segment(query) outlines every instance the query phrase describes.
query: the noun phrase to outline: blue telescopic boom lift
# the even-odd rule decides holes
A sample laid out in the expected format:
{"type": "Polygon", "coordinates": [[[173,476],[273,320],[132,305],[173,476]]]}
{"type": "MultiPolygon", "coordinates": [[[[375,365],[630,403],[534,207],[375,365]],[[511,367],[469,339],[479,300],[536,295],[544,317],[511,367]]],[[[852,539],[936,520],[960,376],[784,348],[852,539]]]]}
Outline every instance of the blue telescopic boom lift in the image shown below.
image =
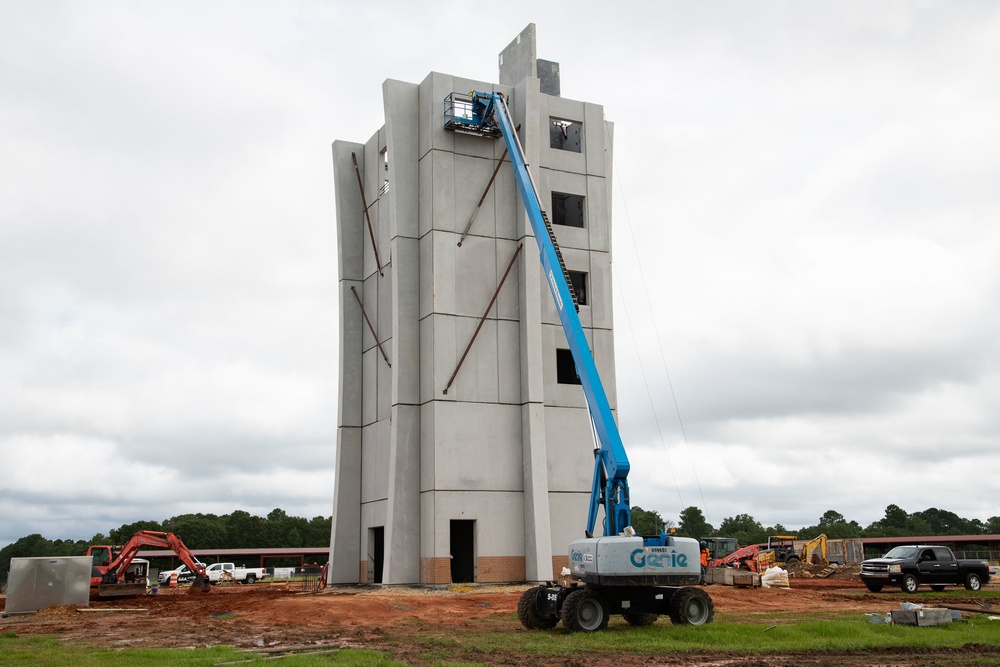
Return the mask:
{"type": "Polygon", "coordinates": [[[649,625],[664,613],[676,624],[700,625],[711,621],[714,614],[712,600],[702,589],[691,586],[701,581],[699,542],[660,531],[656,536],[637,536],[631,527],[628,477],[629,461],[577,311],[575,296],[548,218],[544,212],[505,100],[502,93],[473,91],[466,95],[453,93],[445,99],[444,128],[467,134],[503,139],[513,167],[518,190],[539,248],[544,275],[556,306],[585,395],[597,440],[589,511],[584,538],[571,543],[569,553],[572,583],[558,586],[551,582],[525,591],[517,607],[521,623],[530,629],[552,628],[561,620],[571,631],[596,631],[606,627],[610,613],[620,613],[632,625],[649,625]],[[593,535],[601,508],[604,512],[602,538],[593,535]]]}

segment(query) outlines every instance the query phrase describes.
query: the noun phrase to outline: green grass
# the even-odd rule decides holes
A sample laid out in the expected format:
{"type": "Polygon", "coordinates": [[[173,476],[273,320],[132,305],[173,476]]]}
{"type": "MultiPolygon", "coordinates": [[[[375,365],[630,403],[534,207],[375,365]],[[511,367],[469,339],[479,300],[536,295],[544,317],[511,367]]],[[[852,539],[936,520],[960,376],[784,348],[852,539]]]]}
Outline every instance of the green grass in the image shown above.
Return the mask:
{"type": "Polygon", "coordinates": [[[283,667],[304,667],[342,665],[365,667],[404,667],[403,663],[393,661],[378,651],[351,649],[313,655],[293,655],[282,658],[279,663],[269,660],[265,660],[266,656],[251,653],[231,647],[220,646],[195,649],[98,649],[67,645],[57,638],[48,636],[19,638],[13,631],[5,631],[0,636],[0,664],[12,667],[21,665],[33,667],[63,667],[70,665],[85,667],[140,667],[153,664],[160,667],[212,667],[220,663],[253,660],[252,665],[279,664],[283,667]]]}
{"type": "MultiPolygon", "coordinates": [[[[429,628],[416,637],[386,638],[389,643],[416,653],[418,662],[443,667],[467,667],[493,664],[498,654],[515,661],[520,654],[528,661],[547,658],[557,659],[575,656],[585,661],[586,654],[617,656],[627,665],[630,656],[637,658],[700,652],[755,655],[808,651],[844,651],[894,648],[956,649],[969,645],[1000,647],[1000,622],[988,620],[985,615],[973,615],[965,621],[930,627],[872,624],[861,614],[839,612],[819,621],[812,614],[806,619],[790,614],[769,614],[766,622],[722,615],[706,627],[674,626],[665,619],[648,628],[634,628],[615,616],[605,632],[572,634],[560,627],[549,631],[525,631],[508,615],[482,624],[484,631],[462,634],[429,628]],[[497,629],[497,620],[503,620],[503,629],[497,629]]],[[[0,664],[7,666],[55,667],[65,665],[129,667],[145,665],[208,666],[241,660],[253,660],[253,664],[264,663],[264,656],[224,646],[200,649],[95,649],[68,645],[54,637],[20,637],[8,630],[0,635],[0,664]]],[[[360,665],[368,667],[401,667],[382,652],[350,649],[327,654],[287,656],[278,661],[282,667],[307,667],[315,665],[360,665]]],[[[995,659],[985,656],[982,664],[1000,665],[1000,652],[995,659]]]]}

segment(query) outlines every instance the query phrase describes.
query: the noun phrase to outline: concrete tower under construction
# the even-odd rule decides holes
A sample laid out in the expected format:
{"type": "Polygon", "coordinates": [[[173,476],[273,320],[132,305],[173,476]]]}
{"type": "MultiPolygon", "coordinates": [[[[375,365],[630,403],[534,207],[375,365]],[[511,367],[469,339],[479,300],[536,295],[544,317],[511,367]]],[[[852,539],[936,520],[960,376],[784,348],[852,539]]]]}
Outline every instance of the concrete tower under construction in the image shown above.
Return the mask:
{"type": "Polygon", "coordinates": [[[541,581],[554,578],[566,564],[569,541],[582,537],[588,512],[594,461],[590,419],[571,355],[538,260],[538,251],[501,141],[453,132],[444,128],[445,99],[474,89],[506,94],[526,157],[580,302],[579,313],[613,408],[616,404],[611,281],[611,192],[612,128],[600,105],[562,98],[557,63],[536,58],[535,26],[530,24],[499,56],[499,85],[432,72],[419,84],[388,80],[383,83],[384,125],[365,142],[335,141],[333,157],[339,249],[340,381],[329,583],[440,584],[459,582],[541,581]]]}

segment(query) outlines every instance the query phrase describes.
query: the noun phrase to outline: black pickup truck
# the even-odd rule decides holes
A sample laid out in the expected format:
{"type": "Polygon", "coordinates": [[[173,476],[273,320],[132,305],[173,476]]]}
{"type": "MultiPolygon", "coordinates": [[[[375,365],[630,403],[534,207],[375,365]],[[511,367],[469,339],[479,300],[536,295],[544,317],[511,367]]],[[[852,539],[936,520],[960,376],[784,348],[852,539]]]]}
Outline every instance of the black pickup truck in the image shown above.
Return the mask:
{"type": "Polygon", "coordinates": [[[860,579],[871,592],[879,592],[887,584],[899,586],[903,592],[914,593],[920,585],[929,585],[933,591],[943,591],[946,585],[962,585],[970,591],[978,591],[990,578],[989,564],[986,560],[956,559],[950,548],[936,545],[897,546],[880,558],[865,560],[861,566],[860,579]]]}

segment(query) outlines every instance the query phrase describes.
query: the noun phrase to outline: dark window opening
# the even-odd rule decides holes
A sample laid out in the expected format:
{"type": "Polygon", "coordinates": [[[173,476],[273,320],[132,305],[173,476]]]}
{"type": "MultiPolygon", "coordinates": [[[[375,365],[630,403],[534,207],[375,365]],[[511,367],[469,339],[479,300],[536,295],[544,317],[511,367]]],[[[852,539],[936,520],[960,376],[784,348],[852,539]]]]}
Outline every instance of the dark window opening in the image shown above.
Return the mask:
{"type": "Polygon", "coordinates": [[[474,528],[475,520],[452,520],[450,524],[451,566],[451,575],[452,583],[470,583],[475,581],[474,528]]]}
{"type": "Polygon", "coordinates": [[[588,305],[588,294],[587,290],[588,276],[587,272],[569,270],[568,272],[570,281],[576,294],[577,304],[580,306],[588,305]]]}
{"type": "Polygon", "coordinates": [[[552,192],[552,220],[553,224],[581,228],[585,227],[584,204],[584,196],[552,192]]]}
{"type": "Polygon", "coordinates": [[[579,153],[582,149],[582,123],[580,122],[555,118],[550,118],[550,147],[555,149],[571,151],[579,153]]]}
{"type": "Polygon", "coordinates": [[[556,349],[557,378],[557,383],[562,384],[582,384],[576,369],[576,365],[573,359],[571,351],[567,349],[556,349]]]}
{"type": "Polygon", "coordinates": [[[381,152],[384,176],[382,185],[380,187],[380,196],[389,192],[389,182],[388,173],[389,169],[388,158],[388,151],[385,147],[381,152]]]}

